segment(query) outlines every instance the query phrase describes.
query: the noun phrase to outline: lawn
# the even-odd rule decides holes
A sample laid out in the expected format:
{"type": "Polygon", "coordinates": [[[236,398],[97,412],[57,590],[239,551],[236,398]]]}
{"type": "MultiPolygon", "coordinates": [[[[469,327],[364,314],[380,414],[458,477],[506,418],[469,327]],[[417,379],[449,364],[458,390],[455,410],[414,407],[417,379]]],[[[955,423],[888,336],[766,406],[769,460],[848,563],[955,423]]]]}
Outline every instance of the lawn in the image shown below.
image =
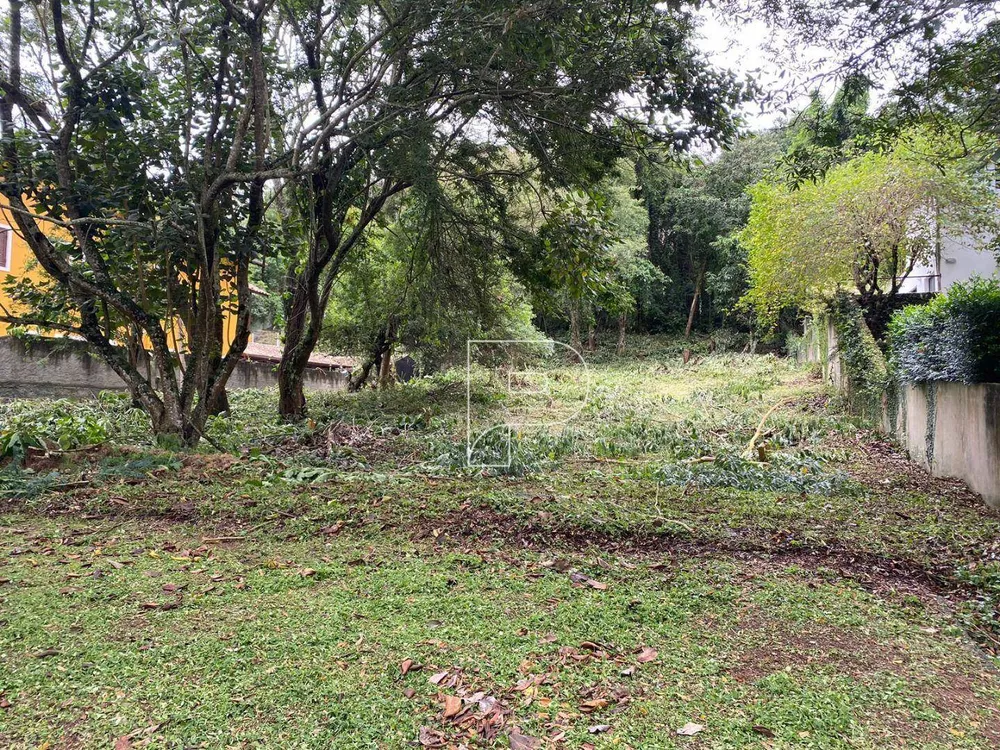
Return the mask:
{"type": "Polygon", "coordinates": [[[568,425],[518,430],[508,468],[469,470],[465,458],[466,390],[464,369],[381,392],[316,396],[308,423],[290,426],[273,419],[275,393],[233,393],[233,417],[212,423],[199,453],[175,454],[153,448],[126,400],[110,395],[86,404],[37,401],[0,405],[0,424],[28,445],[40,426],[62,441],[0,471],[0,747],[404,748],[408,747],[601,748],[993,748],[1000,745],[1000,680],[997,673],[1000,519],[959,483],[927,477],[841,406],[810,369],[776,357],[703,352],[686,366],[672,343],[637,338],[627,359],[595,354],[586,384],[579,368],[555,361],[518,374],[522,388],[507,394],[497,373],[475,370],[470,391],[476,415],[532,414],[539,423],[579,412],[568,425]]]}

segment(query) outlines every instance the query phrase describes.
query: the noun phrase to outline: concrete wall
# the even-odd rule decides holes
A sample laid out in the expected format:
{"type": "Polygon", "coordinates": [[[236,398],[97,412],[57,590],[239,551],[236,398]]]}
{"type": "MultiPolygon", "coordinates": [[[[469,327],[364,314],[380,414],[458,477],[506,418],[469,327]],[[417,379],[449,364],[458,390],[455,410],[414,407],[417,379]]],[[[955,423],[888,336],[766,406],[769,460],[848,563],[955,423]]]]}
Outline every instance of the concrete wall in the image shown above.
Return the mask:
{"type": "Polygon", "coordinates": [[[913,460],[935,475],[962,479],[992,507],[1000,509],[1000,384],[992,383],[967,385],[950,381],[904,386],[897,408],[896,423],[891,430],[913,460]]]}
{"type": "Polygon", "coordinates": [[[10,337],[2,337],[0,341],[0,397],[9,398],[44,397],[48,396],[69,397],[84,397],[93,395],[102,390],[125,390],[123,382],[103,361],[91,356],[83,342],[69,341],[54,344],[43,341],[24,342],[10,337]]]}
{"type": "MultiPolygon", "coordinates": [[[[883,408],[882,430],[893,437],[907,452],[911,460],[921,465],[935,476],[962,479],[992,507],[1000,509],[1000,382],[969,385],[952,382],[933,382],[902,386],[894,405],[886,395],[883,408]]],[[[839,362],[836,334],[833,325],[820,325],[811,334],[815,339],[825,335],[828,355],[824,361],[821,357],[821,346],[808,346],[805,353],[809,361],[822,362],[825,379],[840,390],[849,392],[850,384],[839,362]]]]}
{"type": "MultiPolygon", "coordinates": [[[[73,341],[52,342],[37,340],[27,344],[17,339],[3,336],[0,340],[0,398],[53,397],[87,397],[103,390],[126,391],[123,381],[103,362],[89,353],[89,347],[85,342],[73,341]]],[[[230,380],[229,388],[233,390],[270,387],[277,385],[276,364],[253,361],[240,361],[230,380]]],[[[348,374],[341,371],[310,367],[305,374],[305,389],[318,391],[341,390],[347,388],[348,374]]]]}

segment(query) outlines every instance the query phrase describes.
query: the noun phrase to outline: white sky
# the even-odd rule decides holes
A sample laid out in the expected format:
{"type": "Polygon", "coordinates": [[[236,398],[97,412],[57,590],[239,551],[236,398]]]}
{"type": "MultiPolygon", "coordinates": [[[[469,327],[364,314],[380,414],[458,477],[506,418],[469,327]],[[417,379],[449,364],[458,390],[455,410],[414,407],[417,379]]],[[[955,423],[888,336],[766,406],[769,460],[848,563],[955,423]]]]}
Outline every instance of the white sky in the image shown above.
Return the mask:
{"type": "MultiPolygon", "coordinates": [[[[765,23],[758,21],[747,23],[727,23],[712,9],[704,8],[697,13],[703,18],[698,46],[716,67],[732,70],[741,76],[751,74],[765,91],[782,91],[772,104],[763,106],[754,102],[744,105],[742,112],[747,129],[754,130],[772,127],[809,103],[809,87],[804,82],[809,64],[831,56],[830,52],[817,45],[803,48],[782,42],[780,33],[773,32],[765,23]],[[766,47],[779,48],[781,60],[775,59],[775,53],[766,47]],[[779,112],[781,105],[787,109],[788,115],[779,112]]],[[[826,80],[819,88],[827,98],[833,95],[837,87],[837,81],[826,80]]],[[[873,100],[878,98],[877,92],[873,92],[873,100]]]]}

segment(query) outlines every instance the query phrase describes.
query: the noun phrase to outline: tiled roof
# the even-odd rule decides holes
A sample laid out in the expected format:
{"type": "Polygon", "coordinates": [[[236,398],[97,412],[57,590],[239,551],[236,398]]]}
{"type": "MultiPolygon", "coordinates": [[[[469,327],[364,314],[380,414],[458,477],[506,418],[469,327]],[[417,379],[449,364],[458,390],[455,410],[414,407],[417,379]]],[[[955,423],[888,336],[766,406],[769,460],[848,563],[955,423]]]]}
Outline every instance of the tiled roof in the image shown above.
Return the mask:
{"type": "MultiPolygon", "coordinates": [[[[250,360],[277,362],[281,360],[283,350],[281,346],[253,343],[246,345],[244,356],[250,360]]],[[[333,367],[343,369],[353,369],[357,363],[354,358],[332,356],[315,353],[309,359],[308,365],[315,367],[333,367]]]]}

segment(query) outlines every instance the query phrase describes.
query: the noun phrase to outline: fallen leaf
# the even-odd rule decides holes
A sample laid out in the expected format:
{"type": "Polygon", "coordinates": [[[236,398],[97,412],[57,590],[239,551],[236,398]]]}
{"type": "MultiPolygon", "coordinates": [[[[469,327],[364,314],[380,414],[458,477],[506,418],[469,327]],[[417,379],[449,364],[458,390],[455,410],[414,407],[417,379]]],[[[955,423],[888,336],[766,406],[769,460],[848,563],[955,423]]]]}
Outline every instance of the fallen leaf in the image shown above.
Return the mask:
{"type": "Polygon", "coordinates": [[[401,674],[405,676],[414,666],[414,663],[412,659],[405,659],[401,664],[400,668],[401,670],[401,674]]]}
{"type": "Polygon", "coordinates": [[[602,698],[596,699],[588,700],[580,704],[580,711],[584,713],[591,713],[604,708],[608,705],[608,700],[602,698]]]}
{"type": "Polygon", "coordinates": [[[124,735],[116,739],[114,746],[114,750],[132,750],[132,745],[128,735],[124,735]]]}
{"type": "Polygon", "coordinates": [[[457,715],[462,709],[462,700],[458,696],[446,695],[444,698],[444,703],[443,718],[448,719],[457,715]]]}
{"type": "Polygon", "coordinates": [[[411,699],[415,696],[416,692],[413,688],[408,688],[403,691],[404,696],[409,699],[411,699]]]}
{"type": "Polygon", "coordinates": [[[631,676],[635,674],[636,668],[635,666],[630,666],[620,671],[621,676],[631,676]]]}
{"type": "Polygon", "coordinates": [[[774,731],[762,725],[753,725],[752,729],[756,733],[768,738],[774,738],[775,736],[774,731]]]}
{"type": "Polygon", "coordinates": [[[0,696],[0,709],[8,709],[12,707],[11,703],[6,697],[0,696]]]}
{"type": "Polygon", "coordinates": [[[677,730],[677,734],[683,736],[693,736],[704,730],[704,726],[693,722],[688,722],[681,728],[677,730]]]}
{"type": "Polygon", "coordinates": [[[518,732],[514,731],[510,735],[509,740],[510,750],[536,750],[542,746],[542,740],[536,737],[521,734],[518,732]]]}
{"type": "Polygon", "coordinates": [[[607,584],[580,573],[575,572],[570,574],[570,580],[577,584],[587,586],[599,590],[605,590],[608,588],[607,584]]]}
{"type": "Polygon", "coordinates": [[[419,744],[423,747],[429,747],[434,748],[445,746],[445,737],[442,733],[425,726],[420,728],[418,738],[419,744]]]}
{"type": "Polygon", "coordinates": [[[309,568],[303,568],[298,571],[298,574],[302,577],[306,578],[307,577],[311,577],[316,575],[316,570],[309,568]]]}
{"type": "Polygon", "coordinates": [[[588,727],[588,733],[593,734],[605,733],[611,729],[611,725],[605,724],[601,724],[588,727]]]}
{"type": "Polygon", "coordinates": [[[650,647],[642,647],[642,648],[636,660],[640,663],[646,663],[651,662],[657,658],[658,652],[654,649],[650,647]]]}
{"type": "Polygon", "coordinates": [[[436,685],[440,684],[448,675],[448,671],[443,671],[445,672],[440,672],[433,675],[429,678],[429,683],[436,685]]]}
{"type": "Polygon", "coordinates": [[[58,649],[53,648],[49,648],[40,650],[32,654],[32,658],[44,658],[57,655],[61,653],[58,649]]]}

